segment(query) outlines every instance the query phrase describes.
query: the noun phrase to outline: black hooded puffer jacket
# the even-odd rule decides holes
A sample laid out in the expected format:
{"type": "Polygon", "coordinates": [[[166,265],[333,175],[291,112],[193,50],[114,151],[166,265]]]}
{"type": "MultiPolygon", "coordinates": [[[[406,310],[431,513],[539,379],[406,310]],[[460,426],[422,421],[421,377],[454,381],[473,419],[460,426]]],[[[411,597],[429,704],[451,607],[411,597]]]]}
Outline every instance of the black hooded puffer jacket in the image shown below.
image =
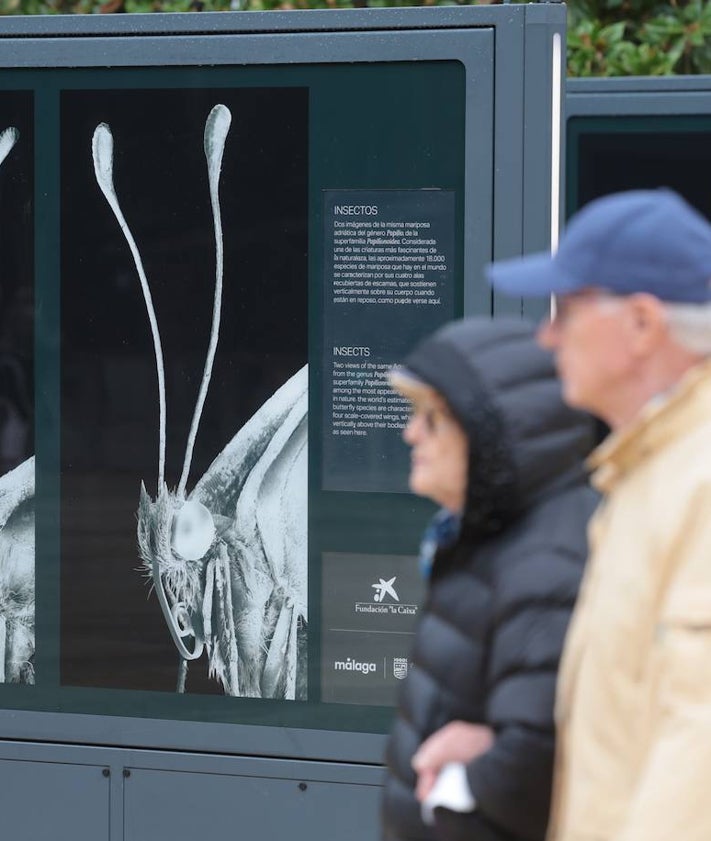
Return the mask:
{"type": "Polygon", "coordinates": [[[549,809],[554,748],[553,708],[558,661],[586,556],[586,524],[598,500],[587,484],[583,461],[595,442],[593,420],[564,406],[550,355],[536,346],[532,328],[518,321],[470,319],[446,326],[416,347],[404,366],[443,395],[471,442],[467,499],[460,533],[454,545],[435,554],[427,598],[417,626],[410,672],[401,689],[398,712],[385,759],[388,769],[383,805],[384,838],[388,841],[453,841],[538,841],[544,837],[549,809]],[[477,805],[473,813],[462,816],[438,809],[437,829],[424,825],[414,793],[416,778],[410,763],[417,748],[427,737],[453,719],[486,724],[496,732],[493,747],[467,766],[467,777],[477,805]]]}

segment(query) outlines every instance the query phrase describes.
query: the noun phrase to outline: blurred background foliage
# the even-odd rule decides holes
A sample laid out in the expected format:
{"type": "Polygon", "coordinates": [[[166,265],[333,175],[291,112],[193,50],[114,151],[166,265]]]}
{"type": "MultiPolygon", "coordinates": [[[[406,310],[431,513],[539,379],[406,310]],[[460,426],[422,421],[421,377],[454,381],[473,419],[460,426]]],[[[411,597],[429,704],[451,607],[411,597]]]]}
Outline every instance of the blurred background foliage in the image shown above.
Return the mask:
{"type": "MultiPolygon", "coordinates": [[[[568,0],[568,74],[575,77],[594,76],[661,75],[711,73],[711,0],[568,0]]],[[[284,10],[318,8],[338,8],[468,4],[455,0],[0,0],[0,14],[109,13],[266,10],[284,10]]]]}
{"type": "Polygon", "coordinates": [[[670,0],[663,2],[656,0],[572,0],[568,6],[568,73],[573,76],[658,75],[711,73],[711,0],[670,0]]]}

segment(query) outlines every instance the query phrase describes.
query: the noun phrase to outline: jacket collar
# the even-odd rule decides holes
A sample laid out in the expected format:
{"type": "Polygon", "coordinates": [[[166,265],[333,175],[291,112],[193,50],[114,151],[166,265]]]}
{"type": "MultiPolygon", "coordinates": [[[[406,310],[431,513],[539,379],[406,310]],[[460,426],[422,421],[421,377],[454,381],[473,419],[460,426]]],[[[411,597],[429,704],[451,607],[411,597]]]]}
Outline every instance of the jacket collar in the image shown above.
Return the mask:
{"type": "Polygon", "coordinates": [[[646,404],[636,419],[630,424],[609,436],[588,458],[587,466],[594,471],[591,482],[601,493],[609,493],[623,476],[635,468],[638,464],[676,438],[698,422],[711,418],[711,358],[696,365],[669,391],[655,397],[646,404]]]}

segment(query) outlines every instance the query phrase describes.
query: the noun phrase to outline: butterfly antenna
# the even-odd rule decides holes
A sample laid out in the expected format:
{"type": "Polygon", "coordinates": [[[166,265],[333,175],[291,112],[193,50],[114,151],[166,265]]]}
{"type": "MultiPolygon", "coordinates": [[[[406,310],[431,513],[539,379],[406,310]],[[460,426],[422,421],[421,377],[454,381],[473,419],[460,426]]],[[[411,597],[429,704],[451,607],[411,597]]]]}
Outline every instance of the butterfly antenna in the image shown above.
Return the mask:
{"type": "Polygon", "coordinates": [[[92,151],[96,180],[115,216],[130,248],[139,277],[150,324],[156,361],[159,396],[159,451],[158,494],[164,483],[166,444],[166,405],[165,370],[161,342],[152,297],[138,248],[119,205],[113,181],[113,137],[108,124],[102,123],[95,128],[92,141],[92,151]]]}
{"type": "Polygon", "coordinates": [[[219,181],[226,138],[231,124],[232,116],[230,111],[224,104],[216,104],[206,119],[204,135],[204,147],[208,170],[209,186],[214,226],[216,257],[216,276],[211,333],[202,380],[189,433],[182,473],[177,491],[179,498],[184,496],[193,453],[194,446],[211,376],[219,335],[223,279],[223,264],[224,260],[221,215],[219,200],[219,181]]]}

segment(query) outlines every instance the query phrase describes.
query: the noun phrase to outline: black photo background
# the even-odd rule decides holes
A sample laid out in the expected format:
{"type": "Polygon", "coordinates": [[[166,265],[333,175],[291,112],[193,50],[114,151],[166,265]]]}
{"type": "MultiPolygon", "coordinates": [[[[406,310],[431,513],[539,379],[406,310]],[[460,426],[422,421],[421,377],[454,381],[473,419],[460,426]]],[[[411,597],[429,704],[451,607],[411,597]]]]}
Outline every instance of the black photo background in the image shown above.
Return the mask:
{"type": "Polygon", "coordinates": [[[34,181],[33,94],[25,91],[0,91],[0,683],[35,684],[35,616],[34,371],[34,181]]]}
{"type": "MultiPolygon", "coordinates": [[[[129,248],[94,176],[90,139],[99,122],[109,124],[114,137],[114,182],[121,207],[138,246],[151,290],[165,358],[167,415],[166,481],[170,488],[178,484],[208,345],[215,279],[215,246],[203,141],[204,121],[215,103],[224,103],[232,112],[232,125],[225,147],[220,185],[225,255],[221,329],[213,373],[192,460],[188,493],[236,432],[280,385],[305,364],[307,357],[307,93],[306,89],[217,89],[64,91],[61,100],[61,684],[65,685],[175,691],[179,659],[149,581],[140,573],[135,522],[141,479],[155,498],[158,469],[158,394],[155,359],[146,308],[129,248]]],[[[222,685],[209,677],[206,656],[190,664],[186,691],[223,694],[222,685]]]]}
{"type": "Polygon", "coordinates": [[[0,167],[0,476],[4,474],[34,454],[33,344],[34,340],[33,177],[33,94],[21,91],[0,91],[0,133],[11,126],[18,130],[19,138],[0,167]]]}

